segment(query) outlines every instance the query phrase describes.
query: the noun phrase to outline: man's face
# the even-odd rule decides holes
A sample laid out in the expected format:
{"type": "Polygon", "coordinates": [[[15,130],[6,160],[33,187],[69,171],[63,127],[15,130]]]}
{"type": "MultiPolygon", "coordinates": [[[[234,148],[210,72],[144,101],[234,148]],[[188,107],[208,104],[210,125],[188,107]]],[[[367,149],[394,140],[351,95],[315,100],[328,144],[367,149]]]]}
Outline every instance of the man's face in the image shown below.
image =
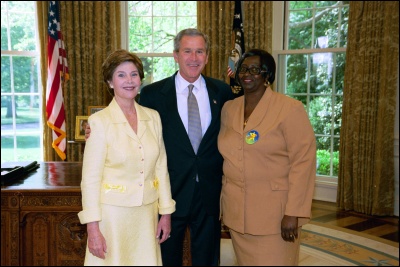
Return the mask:
{"type": "Polygon", "coordinates": [[[191,83],[197,80],[203,70],[205,66],[208,62],[208,56],[206,52],[206,44],[204,39],[200,36],[184,36],[180,42],[180,48],[179,52],[173,52],[175,61],[179,64],[180,73],[184,79],[191,83]]]}

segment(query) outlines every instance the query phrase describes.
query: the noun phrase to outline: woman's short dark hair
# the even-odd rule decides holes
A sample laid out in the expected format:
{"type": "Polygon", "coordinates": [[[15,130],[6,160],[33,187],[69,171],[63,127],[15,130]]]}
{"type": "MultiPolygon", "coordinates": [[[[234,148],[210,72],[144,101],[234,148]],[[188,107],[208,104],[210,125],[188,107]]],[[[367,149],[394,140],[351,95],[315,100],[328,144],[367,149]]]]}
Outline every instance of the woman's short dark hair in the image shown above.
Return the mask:
{"type": "Polygon", "coordinates": [[[141,81],[142,80],[144,79],[144,75],[143,64],[139,57],[135,54],[123,49],[119,49],[111,53],[106,59],[102,65],[103,80],[107,85],[109,88],[109,84],[108,82],[112,80],[113,75],[116,69],[121,63],[126,62],[131,62],[137,67],[141,81]]]}
{"type": "MultiPolygon", "coordinates": [[[[275,78],[276,68],[276,64],[274,59],[272,55],[266,51],[261,49],[252,49],[244,53],[238,62],[237,66],[237,70],[240,69],[241,66],[245,58],[253,56],[259,56],[260,60],[260,67],[262,71],[266,71],[261,73],[264,78],[267,78],[268,82],[271,84],[274,82],[275,78]]],[[[240,71],[236,71],[235,77],[235,81],[239,84],[240,84],[239,73],[239,72],[240,71]]]]}

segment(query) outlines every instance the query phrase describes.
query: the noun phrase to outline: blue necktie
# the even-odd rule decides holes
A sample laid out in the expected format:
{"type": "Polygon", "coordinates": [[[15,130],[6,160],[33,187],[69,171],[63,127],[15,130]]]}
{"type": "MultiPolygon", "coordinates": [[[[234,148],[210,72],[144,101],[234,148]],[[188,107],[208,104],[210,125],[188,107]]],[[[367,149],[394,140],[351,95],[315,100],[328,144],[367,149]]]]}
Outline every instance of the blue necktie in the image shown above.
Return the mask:
{"type": "Polygon", "coordinates": [[[195,95],[193,93],[194,84],[189,84],[188,86],[189,90],[188,99],[188,134],[193,148],[196,154],[202,138],[202,132],[201,123],[198,105],[195,95]]]}

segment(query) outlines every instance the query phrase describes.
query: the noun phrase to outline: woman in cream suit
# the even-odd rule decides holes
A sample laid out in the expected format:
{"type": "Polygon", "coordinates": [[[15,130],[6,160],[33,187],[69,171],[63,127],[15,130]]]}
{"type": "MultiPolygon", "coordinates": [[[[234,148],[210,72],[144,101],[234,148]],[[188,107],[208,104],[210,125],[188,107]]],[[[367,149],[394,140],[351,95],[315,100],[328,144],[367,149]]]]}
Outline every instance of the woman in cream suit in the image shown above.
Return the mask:
{"type": "Polygon", "coordinates": [[[88,240],[85,261],[85,265],[103,266],[108,265],[130,266],[135,265],[162,265],[160,250],[160,243],[164,242],[170,235],[171,223],[171,215],[175,210],[175,202],[171,197],[170,185],[165,148],[163,143],[161,121],[158,113],[154,110],[141,106],[135,102],[144,75],[142,62],[136,55],[125,50],[117,50],[109,55],[102,67],[104,80],[114,93],[114,97],[108,107],[90,116],[91,138],[87,140],[84,153],[81,188],[83,210],[78,214],[81,224],[87,224],[88,240]],[[158,221],[158,214],[162,215],[158,221]]]}
{"type": "Polygon", "coordinates": [[[311,206],[316,173],[316,144],[313,129],[301,102],[272,90],[271,85],[275,78],[275,61],[269,53],[263,50],[254,49],[245,53],[239,61],[235,77],[244,90],[244,96],[226,102],[222,110],[221,121],[221,128],[218,139],[218,147],[224,159],[223,169],[224,173],[221,197],[221,205],[223,222],[229,228],[238,264],[250,266],[263,265],[298,265],[301,226],[310,220],[311,206]]]}

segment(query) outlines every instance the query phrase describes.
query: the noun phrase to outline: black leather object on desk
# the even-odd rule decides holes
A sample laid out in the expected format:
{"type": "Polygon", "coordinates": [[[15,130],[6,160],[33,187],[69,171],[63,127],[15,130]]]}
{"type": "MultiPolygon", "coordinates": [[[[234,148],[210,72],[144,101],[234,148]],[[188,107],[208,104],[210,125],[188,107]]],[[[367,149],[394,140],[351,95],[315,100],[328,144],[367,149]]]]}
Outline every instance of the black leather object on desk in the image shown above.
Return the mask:
{"type": "Polygon", "coordinates": [[[41,165],[36,162],[38,161],[34,161],[24,166],[15,166],[7,168],[1,168],[1,186],[13,185],[15,183],[26,177],[27,174],[39,168],[40,166],[41,165]]]}

